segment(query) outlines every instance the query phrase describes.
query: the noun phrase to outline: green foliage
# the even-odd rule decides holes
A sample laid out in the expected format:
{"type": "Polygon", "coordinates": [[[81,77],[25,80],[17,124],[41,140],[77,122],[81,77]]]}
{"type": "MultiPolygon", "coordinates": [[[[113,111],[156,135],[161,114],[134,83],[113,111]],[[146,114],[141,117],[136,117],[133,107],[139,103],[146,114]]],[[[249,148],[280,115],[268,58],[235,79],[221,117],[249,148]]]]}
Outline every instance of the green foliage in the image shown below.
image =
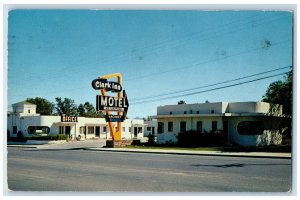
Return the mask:
{"type": "Polygon", "coordinates": [[[77,116],[78,114],[77,107],[74,101],[75,100],[69,99],[71,98],[66,98],[62,99],[61,97],[56,97],[55,100],[56,100],[56,104],[55,108],[56,110],[56,114],[60,115],[65,114],[69,116],[77,116]]]}
{"type": "Polygon", "coordinates": [[[54,104],[49,101],[46,99],[40,97],[36,97],[34,98],[27,98],[26,101],[34,104],[37,106],[36,109],[36,113],[38,113],[42,115],[51,115],[53,112],[54,104]]]}
{"type": "Polygon", "coordinates": [[[78,111],[79,116],[86,117],[104,117],[100,114],[102,113],[98,113],[92,104],[88,102],[83,103],[85,104],[80,104],[77,109],[78,111]]]}
{"type": "Polygon", "coordinates": [[[182,104],[186,104],[187,103],[183,100],[179,100],[181,101],[178,101],[178,105],[182,104]]]}
{"type": "Polygon", "coordinates": [[[275,104],[279,104],[283,105],[283,114],[290,116],[291,116],[292,112],[292,76],[293,78],[292,70],[289,72],[288,72],[286,77],[285,77],[283,81],[280,80],[272,83],[269,86],[264,96],[263,97],[262,101],[271,103],[275,104]]]}
{"type": "Polygon", "coordinates": [[[154,134],[150,134],[146,137],[148,137],[148,142],[146,142],[150,145],[156,144],[155,143],[155,135],[154,134]]]}
{"type": "Polygon", "coordinates": [[[177,138],[178,140],[178,145],[184,147],[206,147],[219,146],[223,146],[224,144],[224,136],[222,132],[220,131],[221,132],[202,133],[197,131],[191,130],[190,131],[182,132],[179,133],[177,138]]]}
{"type": "Polygon", "coordinates": [[[63,134],[56,134],[58,135],[53,135],[41,136],[37,135],[28,137],[25,138],[28,140],[67,140],[68,138],[68,136],[63,134]]]}
{"type": "Polygon", "coordinates": [[[34,104],[37,105],[36,112],[42,115],[50,115],[54,114],[58,115],[65,114],[71,116],[93,117],[99,118],[104,117],[104,114],[102,113],[97,112],[95,108],[90,102],[86,102],[83,104],[79,104],[78,108],[73,99],[67,98],[62,99],[61,97],[55,97],[56,103],[52,103],[46,99],[40,97],[36,97],[34,98],[27,98],[26,101],[34,104]],[[55,110],[57,112],[54,112],[54,108],[55,110]]]}

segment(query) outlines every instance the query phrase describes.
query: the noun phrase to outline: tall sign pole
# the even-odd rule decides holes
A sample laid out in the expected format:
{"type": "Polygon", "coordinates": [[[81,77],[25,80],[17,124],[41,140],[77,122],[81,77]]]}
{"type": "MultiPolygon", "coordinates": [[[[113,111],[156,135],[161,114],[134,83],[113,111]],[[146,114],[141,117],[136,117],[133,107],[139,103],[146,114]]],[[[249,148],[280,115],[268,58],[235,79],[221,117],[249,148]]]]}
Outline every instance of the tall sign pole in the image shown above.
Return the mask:
{"type": "Polygon", "coordinates": [[[113,141],[120,141],[122,138],[122,122],[126,119],[127,111],[129,106],[127,96],[125,90],[122,91],[122,76],[120,73],[118,73],[105,75],[93,80],[92,84],[93,88],[100,91],[100,95],[96,95],[96,111],[105,111],[106,113],[105,118],[108,123],[110,129],[110,133],[113,141]],[[117,92],[117,97],[107,96],[107,91],[117,92]],[[118,82],[110,82],[106,80],[115,77],[117,78],[118,82]],[[117,122],[117,130],[114,129],[113,122],[117,122]],[[112,115],[111,112],[117,112],[117,115],[112,115]]]}

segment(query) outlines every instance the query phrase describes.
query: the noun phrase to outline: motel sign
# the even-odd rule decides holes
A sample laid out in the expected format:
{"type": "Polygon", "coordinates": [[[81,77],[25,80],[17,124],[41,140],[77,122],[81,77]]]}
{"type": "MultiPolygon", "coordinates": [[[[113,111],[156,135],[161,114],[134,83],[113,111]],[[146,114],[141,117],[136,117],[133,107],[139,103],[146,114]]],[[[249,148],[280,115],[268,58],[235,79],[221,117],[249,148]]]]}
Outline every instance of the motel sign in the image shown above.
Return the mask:
{"type": "Polygon", "coordinates": [[[122,123],[126,118],[127,113],[129,105],[127,97],[125,90],[122,91],[122,77],[120,73],[111,74],[100,77],[92,81],[92,87],[96,90],[100,90],[100,95],[96,95],[96,108],[97,112],[105,111],[105,118],[109,125],[110,131],[113,141],[120,141],[121,139],[122,123]],[[117,96],[107,96],[106,93],[109,92],[117,93],[117,96]],[[109,81],[106,79],[117,77],[118,82],[109,81]],[[118,128],[116,132],[114,128],[113,122],[117,122],[117,126],[118,128]]]}

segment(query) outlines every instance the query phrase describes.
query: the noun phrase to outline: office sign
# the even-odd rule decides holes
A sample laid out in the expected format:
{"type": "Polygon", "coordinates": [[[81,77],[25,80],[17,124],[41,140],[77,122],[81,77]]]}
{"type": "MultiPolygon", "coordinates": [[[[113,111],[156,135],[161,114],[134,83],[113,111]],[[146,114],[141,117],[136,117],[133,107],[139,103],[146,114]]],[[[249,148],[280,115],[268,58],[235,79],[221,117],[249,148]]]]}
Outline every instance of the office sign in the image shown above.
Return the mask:
{"type": "Polygon", "coordinates": [[[62,114],[61,117],[61,122],[78,122],[78,120],[77,116],[68,116],[64,114],[62,114]]]}
{"type": "Polygon", "coordinates": [[[92,87],[97,90],[104,89],[107,91],[117,92],[121,92],[122,91],[122,87],[119,83],[115,82],[108,82],[107,79],[103,79],[99,78],[98,79],[94,79],[92,82],[92,87]]]}

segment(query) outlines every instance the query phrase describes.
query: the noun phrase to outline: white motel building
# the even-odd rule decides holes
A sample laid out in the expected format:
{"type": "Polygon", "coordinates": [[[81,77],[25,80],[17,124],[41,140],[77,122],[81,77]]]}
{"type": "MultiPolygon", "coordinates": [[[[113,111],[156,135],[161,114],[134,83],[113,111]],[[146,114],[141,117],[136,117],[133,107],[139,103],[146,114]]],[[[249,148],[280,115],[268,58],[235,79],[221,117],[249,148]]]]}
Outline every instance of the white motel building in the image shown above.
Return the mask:
{"type": "MultiPolygon", "coordinates": [[[[152,117],[156,120],[145,121],[141,119],[126,119],[122,124],[122,139],[141,139],[151,134],[157,136],[156,140],[158,144],[171,143],[177,142],[177,137],[178,133],[190,130],[196,130],[203,134],[208,134],[212,132],[222,132],[227,139],[226,143],[233,143],[245,146],[258,146],[274,144],[281,144],[282,140],[280,123],[285,119],[282,115],[282,105],[273,105],[263,102],[235,102],[235,103],[221,102],[217,103],[205,103],[189,104],[167,105],[157,107],[157,115],[152,117]]],[[[36,105],[28,102],[21,102],[12,105],[13,111],[7,115],[7,127],[10,137],[17,137],[17,132],[21,131],[24,136],[30,136],[36,133],[43,134],[65,134],[72,138],[80,137],[82,139],[100,138],[107,139],[111,139],[108,125],[104,118],[92,118],[64,116],[46,116],[36,113],[36,105]]]]}
{"type": "Polygon", "coordinates": [[[233,143],[245,146],[258,146],[274,144],[281,144],[282,140],[282,136],[280,133],[280,125],[283,119],[282,114],[282,106],[261,102],[238,102],[234,103],[222,102],[216,103],[208,103],[186,104],[171,105],[159,106],[157,109],[157,115],[152,117],[157,119],[158,130],[157,135],[157,142],[159,144],[176,142],[178,133],[190,130],[195,130],[202,134],[214,132],[222,132],[227,139],[226,143],[233,143]]]}
{"type": "MultiPolygon", "coordinates": [[[[31,103],[25,102],[20,102],[12,105],[13,111],[7,115],[7,127],[10,137],[17,137],[17,132],[21,131],[23,134],[23,136],[31,136],[36,133],[46,135],[65,134],[72,138],[80,137],[82,139],[100,138],[107,139],[111,139],[110,131],[107,123],[104,118],[90,118],[82,117],[60,116],[51,116],[41,115],[36,112],[36,105],[31,103]]],[[[139,119],[126,119],[122,124],[122,139],[139,139],[143,138],[144,130],[144,121],[139,119]]],[[[118,125],[114,124],[116,130],[118,125]]]]}

